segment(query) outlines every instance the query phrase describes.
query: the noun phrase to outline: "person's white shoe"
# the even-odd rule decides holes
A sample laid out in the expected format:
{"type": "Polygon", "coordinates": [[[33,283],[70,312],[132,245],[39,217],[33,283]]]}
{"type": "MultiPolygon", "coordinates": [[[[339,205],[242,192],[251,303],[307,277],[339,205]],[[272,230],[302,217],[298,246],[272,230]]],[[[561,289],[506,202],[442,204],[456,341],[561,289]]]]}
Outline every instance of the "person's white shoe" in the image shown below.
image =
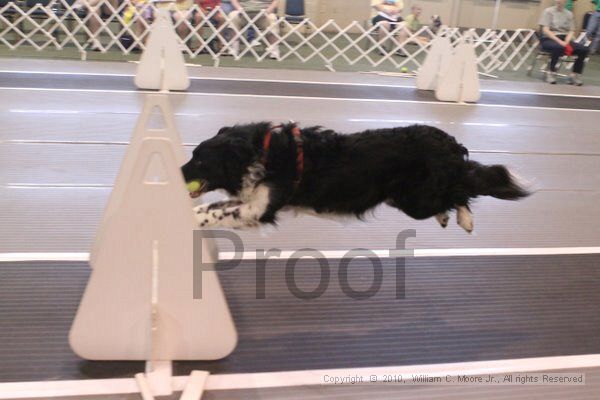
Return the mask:
{"type": "Polygon", "coordinates": [[[239,41],[236,41],[232,43],[230,48],[228,50],[228,54],[234,57],[237,57],[239,53],[239,41]]]}
{"type": "Polygon", "coordinates": [[[277,46],[272,48],[271,49],[269,52],[269,58],[272,59],[279,60],[280,58],[280,54],[279,47],[277,46]]]}
{"type": "Polygon", "coordinates": [[[258,39],[254,39],[250,44],[251,47],[255,47],[260,46],[261,43],[260,42],[258,39]]]}
{"type": "Polygon", "coordinates": [[[545,81],[548,83],[552,84],[556,84],[557,81],[556,80],[555,73],[550,71],[547,71],[545,81]]]}
{"type": "Polygon", "coordinates": [[[580,77],[580,74],[572,73],[569,77],[568,82],[569,84],[577,86],[582,86],[583,84],[583,82],[580,77]]]}
{"type": "Polygon", "coordinates": [[[92,51],[100,51],[102,50],[102,46],[100,42],[97,38],[92,38],[90,47],[92,51]]]}

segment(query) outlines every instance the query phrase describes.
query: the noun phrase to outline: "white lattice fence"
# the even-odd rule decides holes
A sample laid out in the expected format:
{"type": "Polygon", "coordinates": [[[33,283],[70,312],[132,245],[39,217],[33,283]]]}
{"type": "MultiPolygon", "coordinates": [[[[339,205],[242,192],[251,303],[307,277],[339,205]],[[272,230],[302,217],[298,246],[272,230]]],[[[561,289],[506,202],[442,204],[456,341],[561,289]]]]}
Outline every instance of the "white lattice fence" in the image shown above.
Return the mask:
{"type": "MultiPolygon", "coordinates": [[[[429,50],[430,40],[438,34],[448,35],[454,45],[468,37],[475,45],[480,72],[490,73],[496,70],[519,69],[535,49],[538,42],[533,31],[526,29],[513,31],[499,30],[461,30],[457,28],[443,28],[435,34],[427,25],[414,33],[401,24],[391,31],[382,30],[380,26],[368,26],[356,21],[342,27],[332,19],[318,26],[308,19],[293,25],[282,17],[265,24],[265,14],[240,14],[237,20],[217,9],[204,13],[196,4],[190,10],[177,10],[173,3],[162,3],[162,7],[171,7],[175,27],[181,39],[182,50],[191,57],[207,53],[218,66],[220,58],[232,54],[236,61],[246,56],[261,61],[268,57],[280,60],[295,60],[302,63],[315,62],[328,66],[365,64],[373,68],[387,64],[396,68],[407,67],[418,68],[429,50]],[[249,31],[254,31],[255,40],[248,39],[249,31]]],[[[71,0],[28,0],[32,7],[27,7],[21,2],[9,2],[0,8],[0,43],[13,50],[27,45],[41,51],[49,47],[57,49],[74,48],[83,54],[93,49],[103,52],[116,51],[126,54],[142,50],[156,9],[155,5],[145,0],[127,1],[115,6],[118,1],[100,0],[91,7],[89,2],[75,3],[71,0]]]]}

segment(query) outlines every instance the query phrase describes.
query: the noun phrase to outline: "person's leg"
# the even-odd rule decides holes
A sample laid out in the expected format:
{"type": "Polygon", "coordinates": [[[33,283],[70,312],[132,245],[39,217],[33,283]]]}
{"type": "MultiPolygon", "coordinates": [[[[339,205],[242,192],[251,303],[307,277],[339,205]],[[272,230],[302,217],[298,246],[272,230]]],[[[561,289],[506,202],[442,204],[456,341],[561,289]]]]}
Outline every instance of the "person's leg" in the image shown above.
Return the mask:
{"type": "Polygon", "coordinates": [[[383,45],[384,45],[384,41],[387,36],[389,31],[390,31],[390,22],[385,20],[381,20],[378,24],[379,29],[378,32],[378,41],[383,45]]]}
{"type": "Polygon", "coordinates": [[[583,84],[580,75],[583,71],[585,64],[585,60],[589,53],[589,49],[585,46],[581,44],[573,41],[570,43],[573,49],[573,56],[577,58],[573,66],[572,73],[569,78],[569,84],[580,86],[583,84]]]}
{"type": "Polygon", "coordinates": [[[209,45],[213,50],[215,52],[219,52],[225,44],[227,36],[226,29],[219,30],[225,21],[224,15],[222,10],[217,8],[217,9],[203,11],[203,14],[199,15],[200,13],[199,11],[196,15],[203,16],[208,19],[208,23],[203,24],[204,27],[209,28],[208,37],[212,37],[213,33],[217,35],[210,41],[209,45]]]}
{"type": "MultiPolygon", "coordinates": [[[[135,33],[137,37],[137,38],[141,38],[144,34],[145,30],[145,25],[142,17],[140,15],[135,22],[135,33]]],[[[145,38],[144,36],[143,41],[145,44],[146,36],[145,38]]]]}
{"type": "Polygon", "coordinates": [[[407,56],[407,54],[404,50],[404,46],[405,46],[408,40],[408,39],[412,33],[405,22],[400,22],[395,26],[399,26],[397,35],[396,40],[397,45],[402,46],[402,47],[399,51],[399,55],[403,56],[407,56]]]}
{"type": "Polygon", "coordinates": [[[180,10],[172,11],[172,16],[176,30],[176,31],[182,40],[189,34],[189,29],[186,23],[186,19],[188,15],[188,12],[180,10]]]}
{"type": "Polygon", "coordinates": [[[210,20],[215,26],[216,28],[220,28],[224,22],[224,18],[223,14],[219,12],[215,12],[213,16],[210,20]]]}
{"type": "Polygon", "coordinates": [[[188,10],[179,11],[180,16],[181,20],[180,29],[178,32],[183,39],[187,37],[191,32],[193,28],[193,11],[188,9],[188,10]]]}
{"type": "Polygon", "coordinates": [[[107,14],[111,14],[114,12],[118,12],[121,1],[117,0],[108,0],[108,4],[109,2],[113,10],[108,9],[108,7],[105,7],[105,13],[107,14]]]}
{"type": "Polygon", "coordinates": [[[256,23],[258,29],[262,31],[268,30],[269,31],[266,36],[267,40],[272,46],[268,49],[270,58],[278,59],[280,55],[278,45],[273,45],[277,40],[279,36],[279,27],[277,23],[277,17],[274,13],[270,13],[258,19],[256,23]]]}
{"type": "Polygon", "coordinates": [[[242,28],[244,24],[243,17],[240,11],[236,10],[233,10],[229,15],[230,23],[231,27],[238,31],[239,32],[242,28]]]}
{"type": "Polygon", "coordinates": [[[264,29],[269,28],[269,33],[267,36],[267,40],[272,44],[276,42],[279,37],[279,26],[277,22],[277,15],[273,13],[269,13],[266,17],[261,19],[265,25],[260,27],[260,29],[264,29]]]}
{"type": "Polygon", "coordinates": [[[120,12],[121,10],[120,6],[122,2],[119,0],[108,0],[102,3],[96,2],[96,5],[94,6],[96,18],[90,19],[90,30],[95,33],[97,39],[99,40],[99,31],[104,17],[104,21],[105,20],[109,19],[112,15],[120,12]],[[92,25],[95,27],[92,29],[92,25]],[[91,21],[94,20],[94,22],[91,21]]]}
{"type": "Polygon", "coordinates": [[[564,47],[559,44],[551,39],[545,38],[541,42],[541,48],[545,51],[551,53],[551,58],[549,66],[549,70],[552,72],[556,72],[556,65],[559,59],[564,53],[564,47]]]}
{"type": "Polygon", "coordinates": [[[154,20],[154,10],[149,2],[145,2],[139,6],[140,15],[138,19],[138,28],[140,31],[140,38],[143,34],[143,42],[145,45],[149,35],[149,31],[150,27],[154,20]]]}
{"type": "Polygon", "coordinates": [[[582,74],[585,64],[585,58],[588,56],[589,50],[587,47],[579,43],[573,41],[570,43],[573,49],[573,55],[576,56],[576,60],[573,66],[573,72],[577,74],[582,74]]]}
{"type": "Polygon", "coordinates": [[[229,14],[234,10],[232,4],[230,3],[224,3],[222,2],[219,7],[225,15],[227,15],[229,14]]]}
{"type": "MultiPolygon", "coordinates": [[[[214,28],[217,32],[224,22],[222,14],[218,13],[214,13],[212,18],[210,18],[210,21],[214,27],[214,28]]],[[[220,51],[223,46],[223,42],[220,40],[218,36],[216,36],[214,40],[211,42],[213,47],[213,51],[218,52],[220,51]]],[[[212,36],[212,31],[211,34],[212,36]]]]}
{"type": "MultiPolygon", "coordinates": [[[[204,21],[205,13],[203,9],[197,9],[192,12],[191,21],[194,30],[200,38],[203,38],[203,30],[206,25],[205,25],[204,21]]],[[[199,46],[194,46],[193,49],[194,52],[198,50],[199,46]]],[[[204,53],[207,51],[203,48],[200,53],[204,53]]]]}
{"type": "Polygon", "coordinates": [[[87,7],[89,15],[89,18],[87,22],[88,27],[92,35],[91,39],[91,49],[94,51],[101,51],[101,44],[99,40],[100,31],[101,23],[101,7],[96,4],[92,6],[88,5],[87,7]]]}
{"type": "Polygon", "coordinates": [[[240,40],[238,34],[242,27],[245,22],[241,12],[237,10],[233,10],[229,15],[230,23],[231,28],[235,31],[230,40],[230,54],[236,56],[239,51],[239,42],[240,40]]]}
{"type": "Polygon", "coordinates": [[[398,26],[397,41],[399,43],[406,43],[408,39],[412,33],[406,24],[406,23],[401,22],[396,25],[394,25],[394,29],[397,25],[398,26]]]}

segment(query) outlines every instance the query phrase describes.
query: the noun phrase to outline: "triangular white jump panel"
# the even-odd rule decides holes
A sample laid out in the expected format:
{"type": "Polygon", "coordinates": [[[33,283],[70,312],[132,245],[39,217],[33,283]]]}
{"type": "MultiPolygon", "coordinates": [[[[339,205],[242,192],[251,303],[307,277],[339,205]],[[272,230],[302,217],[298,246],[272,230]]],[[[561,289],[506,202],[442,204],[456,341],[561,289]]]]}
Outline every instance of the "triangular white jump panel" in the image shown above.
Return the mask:
{"type": "Polygon", "coordinates": [[[185,90],[189,87],[190,83],[185,64],[185,60],[180,46],[178,37],[174,29],[169,11],[165,9],[156,9],[156,19],[152,25],[148,40],[146,44],[146,48],[140,59],[134,81],[137,87],[141,89],[170,90],[185,90]]]}
{"type": "MultiPolygon", "coordinates": [[[[82,299],[70,333],[70,346],[82,358],[97,360],[210,360],[225,357],[234,349],[237,341],[237,334],[215,270],[202,272],[202,299],[194,299],[193,233],[196,223],[191,201],[181,174],[179,158],[170,139],[146,138],[140,144],[129,174],[117,181],[123,186],[120,204],[106,224],[103,242],[98,249],[96,263],[82,299]],[[154,174],[162,178],[156,180],[146,179],[154,174]]],[[[216,258],[210,243],[203,239],[203,254],[216,258]]]]}
{"type": "Polygon", "coordinates": [[[477,69],[476,55],[472,44],[463,42],[457,46],[453,55],[438,83],[435,93],[436,98],[442,101],[465,102],[477,102],[480,98],[480,94],[479,77],[477,69]]]}
{"type": "Polygon", "coordinates": [[[431,42],[431,49],[422,66],[419,68],[416,80],[416,85],[419,90],[435,90],[441,75],[443,74],[452,56],[452,46],[449,38],[444,36],[438,36],[431,42]]]}
{"type": "Polygon", "coordinates": [[[186,161],[186,155],[183,149],[182,142],[176,126],[174,115],[167,95],[163,94],[152,94],[146,96],[143,108],[128,146],[113,188],[108,200],[93,243],[90,252],[90,264],[92,268],[95,268],[98,250],[104,243],[106,226],[120,205],[126,185],[123,180],[131,175],[134,164],[138,158],[138,152],[142,141],[147,138],[164,138],[170,140],[178,164],[183,165],[186,161]],[[149,129],[148,124],[151,118],[152,113],[159,110],[162,115],[161,118],[165,125],[164,129],[149,129]]]}

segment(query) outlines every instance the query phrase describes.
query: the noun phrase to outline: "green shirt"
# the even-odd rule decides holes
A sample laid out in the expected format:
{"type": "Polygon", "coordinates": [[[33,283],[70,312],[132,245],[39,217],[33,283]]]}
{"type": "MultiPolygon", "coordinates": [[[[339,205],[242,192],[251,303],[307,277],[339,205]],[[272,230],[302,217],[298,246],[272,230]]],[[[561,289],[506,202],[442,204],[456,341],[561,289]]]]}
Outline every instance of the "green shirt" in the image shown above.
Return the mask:
{"type": "Polygon", "coordinates": [[[541,16],[539,21],[539,25],[543,26],[547,26],[553,33],[558,34],[566,34],[570,31],[574,31],[575,27],[572,12],[566,9],[558,10],[556,6],[552,6],[544,10],[541,16]]]}
{"type": "Polygon", "coordinates": [[[405,19],[408,29],[414,32],[420,29],[422,25],[420,21],[418,19],[414,14],[409,14],[405,19]]]}
{"type": "Polygon", "coordinates": [[[592,3],[596,5],[596,11],[600,11],[600,1],[598,0],[592,0],[592,3]]]}

